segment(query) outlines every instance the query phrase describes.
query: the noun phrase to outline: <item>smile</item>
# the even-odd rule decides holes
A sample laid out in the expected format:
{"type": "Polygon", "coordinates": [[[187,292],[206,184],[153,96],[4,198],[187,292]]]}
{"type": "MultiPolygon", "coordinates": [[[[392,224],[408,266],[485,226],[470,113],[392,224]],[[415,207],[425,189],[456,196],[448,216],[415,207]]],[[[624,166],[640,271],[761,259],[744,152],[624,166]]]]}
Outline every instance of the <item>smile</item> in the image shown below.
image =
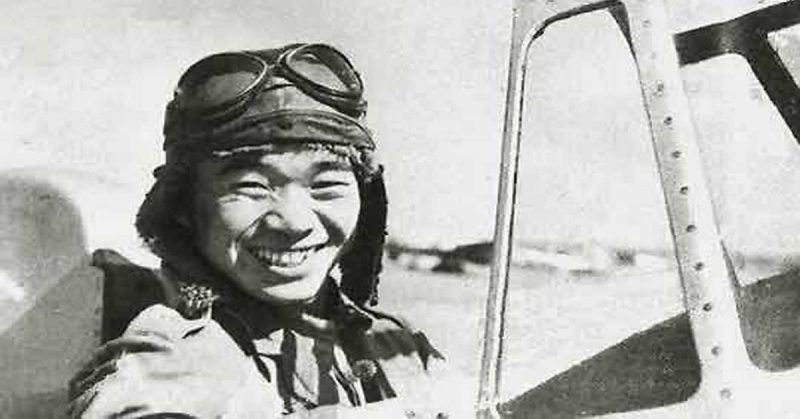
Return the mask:
{"type": "Polygon", "coordinates": [[[322,248],[323,245],[314,246],[295,249],[279,250],[257,247],[246,249],[258,260],[263,264],[270,267],[291,268],[302,265],[312,253],[322,248]]]}

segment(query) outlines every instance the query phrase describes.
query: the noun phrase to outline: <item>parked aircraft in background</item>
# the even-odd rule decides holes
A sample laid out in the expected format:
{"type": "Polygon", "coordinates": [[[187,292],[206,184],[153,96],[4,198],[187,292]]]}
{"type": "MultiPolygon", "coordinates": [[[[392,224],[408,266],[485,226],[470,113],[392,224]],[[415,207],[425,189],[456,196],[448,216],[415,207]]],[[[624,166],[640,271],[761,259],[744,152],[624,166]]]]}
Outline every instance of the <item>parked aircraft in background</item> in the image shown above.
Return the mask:
{"type": "MultiPolygon", "coordinates": [[[[654,250],[627,248],[617,248],[594,242],[584,243],[559,242],[546,240],[528,241],[517,243],[512,254],[511,263],[516,266],[537,270],[549,270],[577,274],[601,274],[620,267],[663,268],[672,267],[672,262],[669,258],[670,254],[667,250],[654,250]]],[[[481,265],[490,265],[493,248],[491,241],[472,243],[454,246],[449,248],[417,246],[389,240],[387,244],[387,254],[388,258],[410,269],[429,269],[436,272],[448,272],[455,273],[464,272],[466,264],[481,265]]]]}

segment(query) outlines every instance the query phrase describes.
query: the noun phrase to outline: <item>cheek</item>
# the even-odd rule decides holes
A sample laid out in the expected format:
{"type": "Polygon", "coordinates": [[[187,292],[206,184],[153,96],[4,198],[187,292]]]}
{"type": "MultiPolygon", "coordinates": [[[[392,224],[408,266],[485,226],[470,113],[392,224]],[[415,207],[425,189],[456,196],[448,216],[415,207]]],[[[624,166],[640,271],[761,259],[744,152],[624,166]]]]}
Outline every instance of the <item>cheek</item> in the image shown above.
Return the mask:
{"type": "Polygon", "coordinates": [[[327,220],[328,228],[334,232],[339,236],[340,240],[344,241],[350,238],[354,231],[356,226],[360,210],[360,201],[357,194],[353,197],[349,197],[328,205],[324,206],[321,210],[327,220]]]}
{"type": "Polygon", "coordinates": [[[195,203],[195,228],[198,233],[200,241],[204,243],[214,242],[219,243],[230,242],[248,230],[264,211],[258,206],[243,201],[227,200],[216,200],[206,196],[199,196],[195,203]]]}
{"type": "Polygon", "coordinates": [[[214,214],[220,224],[232,232],[237,235],[252,227],[255,222],[264,214],[265,210],[262,205],[254,205],[253,203],[239,202],[222,202],[217,204],[214,214]]]}

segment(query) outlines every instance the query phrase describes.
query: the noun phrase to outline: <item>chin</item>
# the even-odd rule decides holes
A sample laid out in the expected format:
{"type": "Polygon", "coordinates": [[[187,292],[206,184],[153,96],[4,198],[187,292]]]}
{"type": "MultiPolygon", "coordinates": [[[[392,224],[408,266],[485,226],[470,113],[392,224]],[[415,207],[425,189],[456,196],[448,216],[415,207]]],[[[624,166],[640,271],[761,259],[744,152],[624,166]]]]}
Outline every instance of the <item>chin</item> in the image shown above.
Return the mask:
{"type": "Polygon", "coordinates": [[[288,305],[301,304],[314,299],[323,285],[334,262],[338,248],[334,247],[327,247],[315,252],[301,265],[293,267],[284,267],[266,266],[248,252],[244,253],[248,256],[239,258],[236,269],[231,269],[230,275],[251,296],[261,301],[276,305],[288,305]]]}
{"type": "Polygon", "coordinates": [[[313,300],[317,295],[325,280],[325,276],[322,275],[318,278],[304,278],[299,280],[286,283],[271,285],[256,291],[253,296],[260,300],[277,305],[288,305],[301,304],[313,300]]]}

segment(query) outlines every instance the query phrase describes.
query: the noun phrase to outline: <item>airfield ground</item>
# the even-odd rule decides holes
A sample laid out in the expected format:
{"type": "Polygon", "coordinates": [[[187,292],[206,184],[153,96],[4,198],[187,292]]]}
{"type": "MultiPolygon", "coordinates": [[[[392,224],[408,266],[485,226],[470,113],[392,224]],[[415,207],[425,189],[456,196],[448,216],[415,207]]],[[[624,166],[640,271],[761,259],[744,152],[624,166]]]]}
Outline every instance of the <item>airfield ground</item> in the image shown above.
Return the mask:
{"type": "MultiPolygon", "coordinates": [[[[502,397],[511,397],[527,390],[575,364],[637,332],[682,311],[681,295],[677,275],[674,271],[618,271],[612,276],[574,275],[513,267],[511,275],[501,390],[502,397]]],[[[379,307],[391,312],[400,313],[429,335],[430,340],[447,356],[449,365],[462,375],[471,394],[476,394],[480,355],[480,346],[489,272],[487,267],[472,266],[463,274],[449,274],[410,270],[388,261],[380,287],[381,301],[379,307]]]]}

